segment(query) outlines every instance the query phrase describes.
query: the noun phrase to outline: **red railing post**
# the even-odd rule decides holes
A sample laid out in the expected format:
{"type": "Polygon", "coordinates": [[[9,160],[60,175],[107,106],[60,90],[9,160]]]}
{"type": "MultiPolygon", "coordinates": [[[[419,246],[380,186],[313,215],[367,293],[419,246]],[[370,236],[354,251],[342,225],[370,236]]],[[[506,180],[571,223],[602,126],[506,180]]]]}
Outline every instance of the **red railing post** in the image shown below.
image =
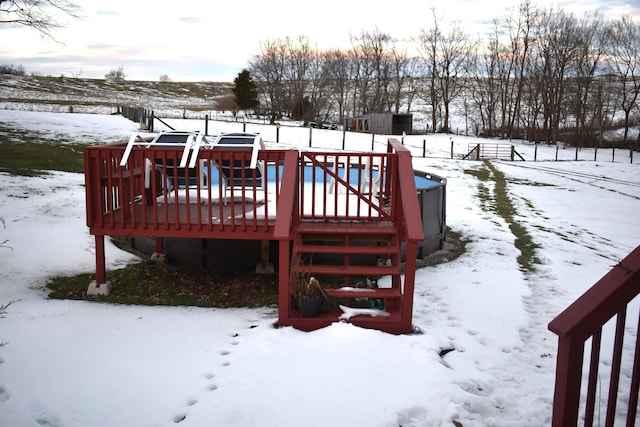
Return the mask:
{"type": "Polygon", "coordinates": [[[396,220],[402,221],[404,238],[406,243],[405,266],[401,321],[402,333],[410,333],[412,326],[412,316],[415,280],[415,274],[417,266],[417,246],[419,242],[424,240],[424,233],[420,216],[413,213],[420,212],[410,151],[395,139],[388,139],[389,146],[388,151],[395,151],[397,156],[395,172],[392,178],[395,182],[395,199],[393,203],[399,208],[400,215],[395,215],[396,220]]]}
{"type": "Polygon", "coordinates": [[[289,281],[290,263],[290,243],[292,236],[292,226],[295,227],[299,222],[299,213],[300,209],[298,195],[300,191],[300,187],[304,183],[300,183],[299,166],[299,160],[298,153],[294,151],[288,151],[285,155],[280,192],[278,200],[276,218],[273,236],[279,243],[279,293],[278,298],[279,324],[282,326],[288,326],[289,318],[289,308],[291,301],[289,281]]]}

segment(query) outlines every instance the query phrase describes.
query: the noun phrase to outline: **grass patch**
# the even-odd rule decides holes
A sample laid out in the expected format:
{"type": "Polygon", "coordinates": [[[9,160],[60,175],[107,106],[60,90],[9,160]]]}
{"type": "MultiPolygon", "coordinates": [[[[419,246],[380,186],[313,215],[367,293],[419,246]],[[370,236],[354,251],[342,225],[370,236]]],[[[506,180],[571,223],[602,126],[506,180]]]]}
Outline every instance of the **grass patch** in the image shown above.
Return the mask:
{"type": "Polygon", "coordinates": [[[46,175],[51,170],[79,173],[83,173],[83,151],[84,145],[78,144],[70,144],[60,145],[48,143],[34,143],[30,142],[18,143],[9,143],[0,141],[0,171],[14,175],[33,176],[46,175]]]}
{"type": "MultiPolygon", "coordinates": [[[[261,274],[243,271],[211,271],[191,267],[179,266],[151,261],[144,261],[128,265],[122,269],[108,272],[108,279],[112,285],[112,295],[90,297],[85,294],[89,283],[95,279],[95,273],[85,273],[72,276],[58,276],[50,279],[46,286],[49,290],[49,298],[58,299],[84,300],[117,304],[214,307],[222,308],[239,307],[278,307],[278,274],[261,274]]],[[[467,241],[458,233],[448,228],[446,241],[442,249],[434,252],[418,262],[418,267],[424,267],[454,260],[464,252],[467,241]]],[[[334,287],[344,286],[344,277],[322,276],[320,280],[323,286],[334,287]]],[[[133,251],[125,238],[113,238],[113,242],[121,249],[131,251],[142,257],[146,255],[133,251]]],[[[365,277],[351,277],[353,286],[359,286],[354,282],[361,281],[360,285],[366,282],[365,277]]],[[[337,303],[333,309],[338,310],[337,303]]]]}
{"type": "Polygon", "coordinates": [[[540,247],[533,240],[531,236],[523,225],[513,219],[517,212],[508,194],[507,187],[507,182],[504,174],[494,167],[489,161],[485,161],[482,168],[478,170],[465,170],[465,173],[475,176],[481,181],[479,188],[479,197],[484,206],[492,210],[497,214],[504,219],[515,238],[515,246],[521,252],[517,260],[520,266],[523,271],[531,272],[535,271],[535,264],[539,264],[540,262],[536,255],[536,250],[540,247]],[[488,190],[488,186],[484,183],[492,179],[494,184],[492,195],[488,190]]]}
{"type": "Polygon", "coordinates": [[[110,296],[87,297],[86,292],[89,283],[96,278],[94,274],[83,274],[72,276],[60,276],[50,279],[46,287],[50,289],[49,297],[55,299],[88,300],[122,304],[215,307],[219,308],[277,306],[278,298],[278,280],[275,274],[263,275],[250,272],[232,271],[208,271],[196,269],[192,267],[182,267],[150,261],[144,261],[108,273],[109,280],[112,284],[112,292],[110,296]]]}
{"type": "Polygon", "coordinates": [[[536,250],[540,247],[533,240],[531,236],[523,225],[513,219],[517,211],[508,195],[507,188],[507,183],[504,174],[497,169],[488,161],[486,164],[491,171],[493,175],[495,183],[494,191],[496,212],[505,219],[512,233],[515,237],[515,246],[520,250],[521,254],[518,258],[518,262],[525,271],[531,272],[535,270],[534,264],[541,262],[536,256],[536,250]]]}
{"type": "Polygon", "coordinates": [[[17,130],[9,128],[0,123],[0,171],[14,175],[31,176],[47,175],[50,170],[79,173],[83,173],[83,156],[84,144],[66,144],[52,143],[50,139],[37,131],[17,130]]]}

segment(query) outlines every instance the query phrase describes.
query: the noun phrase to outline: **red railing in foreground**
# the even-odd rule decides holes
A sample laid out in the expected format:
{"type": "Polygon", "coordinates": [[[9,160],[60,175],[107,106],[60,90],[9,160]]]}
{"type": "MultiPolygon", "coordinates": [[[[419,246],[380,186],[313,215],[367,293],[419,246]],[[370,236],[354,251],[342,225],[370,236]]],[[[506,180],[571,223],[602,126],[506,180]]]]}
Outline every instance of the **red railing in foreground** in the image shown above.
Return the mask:
{"type": "Polygon", "coordinates": [[[585,426],[600,425],[610,426],[619,425],[634,426],[637,418],[638,396],[640,381],[640,340],[638,334],[640,323],[637,296],[640,292],[640,247],[638,247],[549,324],[549,329],[559,337],[552,425],[556,427],[577,426],[580,419],[585,426]],[[584,361],[586,351],[590,354],[588,363],[584,361]],[[608,343],[612,341],[612,345],[603,344],[603,340],[608,343]],[[628,327],[627,318],[632,322],[628,327]]]}

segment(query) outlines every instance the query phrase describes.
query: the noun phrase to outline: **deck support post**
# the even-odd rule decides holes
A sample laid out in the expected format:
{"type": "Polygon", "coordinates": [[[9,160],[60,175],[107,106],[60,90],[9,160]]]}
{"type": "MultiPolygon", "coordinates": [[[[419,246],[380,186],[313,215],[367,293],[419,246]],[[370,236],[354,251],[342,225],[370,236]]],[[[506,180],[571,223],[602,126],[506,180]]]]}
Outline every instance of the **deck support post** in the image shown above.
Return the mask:
{"type": "Polygon", "coordinates": [[[104,240],[104,235],[95,235],[96,265],[96,280],[90,283],[87,290],[87,295],[93,296],[100,295],[108,296],[111,292],[111,283],[106,281],[105,245],[104,240]]]}
{"type": "Polygon", "coordinates": [[[256,267],[255,272],[259,274],[271,274],[275,272],[273,264],[269,263],[269,244],[270,244],[269,240],[261,240],[261,261],[256,267]]]}
{"type": "Polygon", "coordinates": [[[166,257],[164,251],[164,247],[163,243],[164,241],[162,237],[156,237],[155,242],[155,251],[151,256],[151,260],[161,263],[167,262],[166,261],[166,257]]]}
{"type": "Polygon", "coordinates": [[[106,282],[106,274],[105,251],[105,246],[104,235],[95,235],[96,274],[96,283],[99,285],[106,282]]]}
{"type": "Polygon", "coordinates": [[[156,237],[155,242],[155,252],[159,254],[163,254],[164,252],[164,241],[162,237],[156,237]]]}

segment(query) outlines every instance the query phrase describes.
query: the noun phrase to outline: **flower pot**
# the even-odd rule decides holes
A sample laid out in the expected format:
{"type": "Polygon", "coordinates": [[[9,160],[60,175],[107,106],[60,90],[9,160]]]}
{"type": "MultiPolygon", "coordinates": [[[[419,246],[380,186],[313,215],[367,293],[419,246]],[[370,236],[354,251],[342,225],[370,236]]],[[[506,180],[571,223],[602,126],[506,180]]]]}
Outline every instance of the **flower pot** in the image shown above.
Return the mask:
{"type": "Polygon", "coordinates": [[[303,317],[314,317],[319,315],[322,311],[325,299],[324,295],[295,295],[294,298],[297,307],[303,317]]]}

